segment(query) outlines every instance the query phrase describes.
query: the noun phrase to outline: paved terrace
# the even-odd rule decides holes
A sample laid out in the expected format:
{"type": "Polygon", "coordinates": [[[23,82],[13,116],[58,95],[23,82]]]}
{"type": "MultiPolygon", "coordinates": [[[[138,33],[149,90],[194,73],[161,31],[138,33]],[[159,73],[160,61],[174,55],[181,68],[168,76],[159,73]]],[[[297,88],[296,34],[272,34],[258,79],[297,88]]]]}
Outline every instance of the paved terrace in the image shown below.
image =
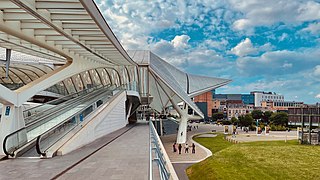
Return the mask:
{"type": "MultiPolygon", "coordinates": [[[[187,136],[188,142],[187,140],[188,145],[192,145],[193,141],[196,145],[196,153],[194,154],[191,153],[191,148],[189,148],[189,153],[184,153],[184,143],[182,146],[182,152],[180,155],[177,151],[174,154],[172,146],[176,139],[176,134],[162,136],[161,138],[164,145],[167,153],[173,165],[180,180],[189,180],[185,172],[186,169],[193,164],[199,162],[203,160],[209,156],[211,156],[211,152],[202,146],[192,140],[192,136],[199,134],[211,132],[214,130],[217,132],[223,133],[224,127],[210,124],[194,123],[188,125],[192,125],[192,131],[188,132],[187,136]],[[193,126],[198,126],[198,129],[194,129],[193,126]]],[[[297,139],[297,131],[286,132],[282,131],[283,132],[271,131],[269,135],[263,135],[257,136],[255,131],[250,131],[247,133],[239,129],[237,129],[238,134],[236,138],[232,138],[229,134],[228,137],[242,142],[261,141],[265,141],[286,140],[297,139]]],[[[203,136],[213,137],[212,135],[204,134],[203,136]]]]}
{"type": "Polygon", "coordinates": [[[51,159],[38,159],[23,158],[0,161],[0,179],[51,179],[56,177],[60,179],[135,179],[139,180],[148,179],[149,155],[148,145],[149,135],[149,125],[140,123],[135,126],[128,126],[101,138],[88,145],[87,145],[64,156],[57,156],[51,159]]]}
{"type": "Polygon", "coordinates": [[[261,135],[256,135],[256,133],[252,131],[248,133],[246,133],[242,131],[241,130],[237,136],[236,134],[236,137],[229,136],[227,137],[231,139],[240,142],[244,142],[263,141],[281,141],[298,139],[297,132],[298,131],[292,131],[288,132],[282,131],[279,132],[275,131],[269,133],[269,135],[265,135],[264,131],[261,135]]]}

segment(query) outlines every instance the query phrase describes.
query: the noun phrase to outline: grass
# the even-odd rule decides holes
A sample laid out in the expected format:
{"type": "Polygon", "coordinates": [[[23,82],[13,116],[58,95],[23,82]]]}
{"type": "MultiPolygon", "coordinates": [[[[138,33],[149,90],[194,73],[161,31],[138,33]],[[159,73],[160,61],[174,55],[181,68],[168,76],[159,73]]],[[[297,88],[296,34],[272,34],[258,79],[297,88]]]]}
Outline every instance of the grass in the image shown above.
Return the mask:
{"type": "Polygon", "coordinates": [[[187,170],[187,174],[190,180],[213,179],[292,179],[320,179],[319,173],[320,165],[320,146],[299,145],[296,141],[287,141],[287,144],[283,141],[261,142],[254,142],[238,144],[232,144],[224,140],[222,135],[218,135],[217,137],[211,138],[206,138],[196,137],[193,139],[212,151],[213,155],[202,162],[190,166],[187,170]]]}

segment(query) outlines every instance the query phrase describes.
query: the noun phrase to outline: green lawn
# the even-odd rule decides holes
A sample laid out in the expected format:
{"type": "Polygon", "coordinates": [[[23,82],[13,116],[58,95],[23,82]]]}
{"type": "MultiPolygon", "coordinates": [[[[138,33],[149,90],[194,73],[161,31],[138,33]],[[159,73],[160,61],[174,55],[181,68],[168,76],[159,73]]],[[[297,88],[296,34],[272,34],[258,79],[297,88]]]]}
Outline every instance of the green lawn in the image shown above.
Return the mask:
{"type": "Polygon", "coordinates": [[[287,141],[287,144],[283,141],[263,142],[254,142],[238,144],[232,144],[224,140],[222,135],[218,135],[217,137],[211,138],[193,138],[198,142],[212,151],[213,155],[202,162],[190,166],[187,171],[190,180],[211,179],[274,179],[320,179],[320,146],[314,146],[300,145],[294,141],[287,141]]]}

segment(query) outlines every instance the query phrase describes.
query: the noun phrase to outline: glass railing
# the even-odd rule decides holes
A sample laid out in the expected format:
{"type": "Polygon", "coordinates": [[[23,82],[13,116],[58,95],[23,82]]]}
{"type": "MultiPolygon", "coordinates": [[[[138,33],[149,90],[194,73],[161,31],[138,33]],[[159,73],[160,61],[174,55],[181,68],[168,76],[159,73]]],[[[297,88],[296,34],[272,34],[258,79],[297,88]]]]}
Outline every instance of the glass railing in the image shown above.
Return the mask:
{"type": "MultiPolygon", "coordinates": [[[[29,142],[34,140],[35,139],[31,137],[37,137],[38,135],[43,133],[52,127],[56,125],[49,122],[51,120],[56,116],[57,116],[57,113],[60,114],[69,109],[69,111],[71,106],[63,106],[62,109],[55,109],[55,112],[49,114],[48,113],[46,117],[51,117],[49,118],[41,118],[18,130],[6,136],[3,143],[3,149],[6,155],[14,156],[14,152],[29,142]],[[33,131],[32,130],[36,132],[33,135],[27,132],[33,131]],[[47,122],[46,126],[43,125],[47,122]]],[[[95,93],[90,94],[93,96],[88,96],[87,99],[82,100],[88,102],[96,100],[94,99],[96,98],[100,98],[104,95],[113,91],[114,90],[114,86],[110,86],[112,87],[106,87],[100,90],[99,90],[99,94],[95,93]]],[[[80,105],[82,101],[78,102],[77,101],[73,103],[80,105]]],[[[87,109],[84,113],[88,113],[87,109]]],[[[75,108],[71,108],[72,111],[75,108]]],[[[99,103],[101,103],[100,100],[99,103]]],[[[47,110],[46,113],[48,112],[47,110]]]]}
{"type": "Polygon", "coordinates": [[[136,81],[132,81],[134,82],[129,82],[131,83],[121,85],[119,88],[121,88],[121,90],[124,90],[135,91],[139,92],[139,89],[136,81]]]}
{"type": "MultiPolygon", "coordinates": [[[[29,135],[29,139],[26,134],[31,131],[38,127],[37,133],[41,134],[45,133],[45,135],[39,137],[39,143],[43,139],[52,139],[47,142],[50,144],[54,144],[51,142],[56,142],[56,138],[61,138],[67,133],[61,133],[61,136],[55,135],[62,129],[71,129],[78,125],[87,115],[91,113],[94,109],[92,105],[96,103],[95,107],[101,106],[107,99],[111,96],[113,91],[132,90],[137,91],[136,81],[128,84],[117,87],[113,86],[105,87],[96,87],[91,89],[87,89],[81,92],[77,93],[77,97],[78,96],[88,95],[86,101],[93,100],[95,101],[89,106],[86,106],[67,117],[59,123],[52,125],[52,124],[45,127],[42,125],[50,121],[57,113],[61,114],[65,110],[70,109],[70,106],[63,106],[58,109],[54,108],[50,111],[49,107],[51,104],[51,108],[56,101],[62,101],[62,99],[52,101],[48,103],[44,104],[42,109],[38,106],[34,108],[30,109],[30,111],[38,109],[41,109],[41,112],[34,113],[31,117],[37,114],[42,113],[46,115],[45,117],[32,121],[33,122],[27,121],[26,123],[26,127],[22,128],[17,131],[12,133],[5,137],[5,140],[3,146],[4,150],[7,155],[14,156],[15,151],[23,146],[27,143],[34,140],[35,135],[29,135]],[[88,94],[94,90],[98,90],[102,92],[91,97],[88,94]],[[105,95],[110,92],[110,96],[105,95]],[[45,118],[49,116],[52,118],[45,118]]],[[[48,144],[39,145],[39,151],[43,152],[43,148],[48,146],[48,144]]],[[[73,103],[80,104],[77,101],[73,103]]],[[[73,99],[68,97],[67,99],[73,99]]]]}
{"type": "Polygon", "coordinates": [[[26,128],[22,128],[6,136],[3,142],[3,150],[6,155],[9,156],[9,155],[13,157],[15,151],[23,146],[27,143],[26,128]]]}
{"type": "Polygon", "coordinates": [[[23,114],[23,115],[26,121],[27,120],[29,116],[30,117],[46,111],[47,110],[57,105],[74,98],[77,97],[82,96],[91,92],[98,89],[103,88],[103,86],[97,86],[92,88],[83,90],[76,93],[71,94],[67,96],[62,97],[48,102],[43,104],[39,106],[34,107],[24,111],[23,114]]]}
{"type": "Polygon", "coordinates": [[[37,136],[41,133],[46,131],[55,125],[59,123],[81,109],[97,99],[97,98],[101,98],[101,96],[106,96],[108,92],[112,91],[115,88],[113,86],[109,87],[106,87],[93,92],[89,94],[85,94],[87,95],[80,98],[75,99],[75,101],[67,105],[64,105],[60,107],[60,109],[55,108],[55,111],[49,112],[51,113],[46,113],[45,116],[27,126],[28,138],[28,139],[32,139],[32,138],[37,136]],[[31,133],[31,131],[33,132],[35,133],[31,133]]]}
{"type": "MultiPolygon", "coordinates": [[[[37,137],[36,145],[36,149],[37,153],[43,156],[46,156],[47,150],[50,148],[60,140],[67,134],[80,124],[81,122],[86,120],[85,118],[91,114],[96,109],[107,102],[111,99],[111,95],[113,91],[110,91],[110,96],[104,96],[103,98],[99,98],[95,100],[95,102],[85,107],[78,112],[72,115],[64,121],[57,125],[52,128],[45,133],[37,137]]],[[[121,87],[117,87],[119,88],[114,89],[115,91],[120,90],[112,97],[115,97],[122,92],[121,87]]]]}
{"type": "Polygon", "coordinates": [[[155,175],[160,177],[160,179],[165,180],[174,179],[178,179],[178,178],[173,167],[161,141],[152,122],[153,121],[149,121],[149,129],[150,133],[149,146],[149,180],[153,180],[155,178],[153,178],[156,172],[159,172],[159,175],[155,175]],[[154,163],[152,162],[156,162],[157,167],[158,171],[152,171],[156,168],[154,168],[154,163]]]}

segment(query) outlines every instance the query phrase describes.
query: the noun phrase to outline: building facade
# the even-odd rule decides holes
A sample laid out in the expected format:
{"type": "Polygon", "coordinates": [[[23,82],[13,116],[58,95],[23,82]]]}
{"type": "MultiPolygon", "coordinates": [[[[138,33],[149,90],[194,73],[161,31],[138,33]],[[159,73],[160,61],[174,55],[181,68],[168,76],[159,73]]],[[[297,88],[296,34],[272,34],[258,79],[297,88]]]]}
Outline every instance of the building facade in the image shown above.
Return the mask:
{"type": "Polygon", "coordinates": [[[282,102],[284,101],[284,97],[283,95],[279,95],[273,92],[274,93],[270,92],[258,91],[252,91],[254,92],[249,93],[254,95],[254,106],[257,107],[262,107],[262,103],[263,101],[270,102],[282,102]]]}

